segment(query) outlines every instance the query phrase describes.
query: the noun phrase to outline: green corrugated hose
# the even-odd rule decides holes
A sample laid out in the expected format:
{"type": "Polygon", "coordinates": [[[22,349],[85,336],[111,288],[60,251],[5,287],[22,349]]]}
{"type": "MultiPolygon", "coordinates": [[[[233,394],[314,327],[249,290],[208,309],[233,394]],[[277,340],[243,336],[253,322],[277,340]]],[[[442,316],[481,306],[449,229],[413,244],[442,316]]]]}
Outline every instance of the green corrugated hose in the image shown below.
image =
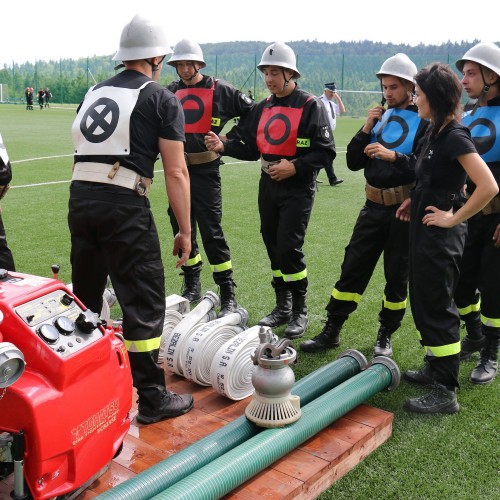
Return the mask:
{"type": "Polygon", "coordinates": [[[396,364],[389,358],[376,357],[370,367],[322,395],[302,408],[302,416],[298,421],[283,428],[273,428],[267,429],[244,442],[154,497],[152,500],[202,500],[219,499],[325,428],[373,395],[385,389],[393,387],[399,383],[399,370],[396,364]]]}
{"type": "MultiPolygon", "coordinates": [[[[227,452],[263,430],[243,415],[228,424],[164,460],[97,497],[101,500],[107,499],[118,500],[147,500],[178,482],[193,472],[218,458],[227,452]]],[[[367,362],[363,354],[355,350],[347,350],[339,355],[338,359],[316,370],[295,383],[292,389],[292,394],[299,396],[301,400],[301,405],[305,405],[327,391],[358,373],[366,368],[367,362]]]]}

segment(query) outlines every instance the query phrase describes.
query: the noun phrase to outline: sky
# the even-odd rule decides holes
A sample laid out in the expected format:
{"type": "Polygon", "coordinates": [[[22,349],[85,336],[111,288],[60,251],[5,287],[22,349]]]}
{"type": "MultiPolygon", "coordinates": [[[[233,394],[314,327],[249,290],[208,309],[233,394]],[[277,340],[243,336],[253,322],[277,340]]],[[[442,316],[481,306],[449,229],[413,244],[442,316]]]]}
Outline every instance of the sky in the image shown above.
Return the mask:
{"type": "Polygon", "coordinates": [[[18,63],[98,56],[111,55],[117,51],[122,28],[138,13],[164,24],[171,45],[184,38],[190,38],[201,44],[234,41],[288,42],[302,40],[329,42],[370,40],[385,43],[404,43],[414,46],[422,43],[426,45],[466,41],[500,42],[498,16],[492,12],[489,16],[483,6],[471,11],[459,9],[456,2],[448,0],[421,0],[414,2],[378,2],[365,0],[272,2],[268,0],[251,0],[244,2],[232,0],[192,0],[175,2],[167,0],[86,0],[78,3],[71,0],[53,0],[44,4],[18,4],[14,1],[2,2],[0,37],[0,68],[18,63]]]}

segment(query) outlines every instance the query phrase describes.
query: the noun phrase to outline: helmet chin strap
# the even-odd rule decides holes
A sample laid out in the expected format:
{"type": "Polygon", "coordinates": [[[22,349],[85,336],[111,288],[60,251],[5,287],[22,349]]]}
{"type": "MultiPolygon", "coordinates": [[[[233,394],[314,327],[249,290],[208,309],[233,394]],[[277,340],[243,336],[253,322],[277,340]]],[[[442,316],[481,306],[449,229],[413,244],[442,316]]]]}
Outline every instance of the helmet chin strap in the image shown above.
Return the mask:
{"type": "Polygon", "coordinates": [[[151,66],[152,72],[152,77],[154,78],[155,73],[159,70],[159,67],[162,63],[166,56],[164,54],[158,64],[154,64],[149,60],[146,59],[145,61],[151,66]]]}
{"type": "Polygon", "coordinates": [[[489,90],[491,86],[487,84],[484,76],[483,67],[480,63],[479,67],[484,85],[482,90],[481,93],[477,99],[475,104],[470,113],[470,116],[473,116],[479,106],[479,104],[483,97],[485,97],[489,90]]]}

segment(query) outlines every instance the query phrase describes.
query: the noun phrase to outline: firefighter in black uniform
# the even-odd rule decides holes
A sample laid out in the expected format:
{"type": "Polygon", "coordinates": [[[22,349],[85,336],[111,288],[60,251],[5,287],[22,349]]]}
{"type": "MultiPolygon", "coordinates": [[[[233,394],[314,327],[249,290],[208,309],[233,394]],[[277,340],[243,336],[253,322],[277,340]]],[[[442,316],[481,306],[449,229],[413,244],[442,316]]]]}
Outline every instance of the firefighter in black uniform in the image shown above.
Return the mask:
{"type": "Polygon", "coordinates": [[[498,187],[489,168],[477,152],[469,130],[459,122],[459,113],[462,90],[460,80],[447,64],[435,63],[421,69],[416,76],[416,103],[420,117],[431,121],[425,138],[416,154],[415,170],[416,184],[411,193],[411,201],[407,200],[399,207],[396,215],[403,220],[409,220],[408,208],[411,207],[409,260],[410,266],[409,279],[410,303],[420,343],[424,348],[426,363],[422,369],[405,371],[402,376],[411,383],[430,385],[430,392],[422,396],[408,399],[403,406],[409,411],[420,413],[455,413],[459,411],[456,390],[459,386],[460,320],[454,297],[459,275],[459,267],[464,247],[467,228],[466,220],[482,209],[498,192],[498,187]],[[461,194],[468,175],[477,187],[463,205],[461,194]]]}
{"type": "MultiPolygon", "coordinates": [[[[8,154],[4,142],[0,133],[0,201],[5,195],[9,188],[9,184],[12,178],[12,171],[8,154]]],[[[5,228],[3,222],[0,208],[0,269],[4,269],[10,271],[15,271],[15,265],[12,253],[7,243],[5,228]]]]}
{"type": "Polygon", "coordinates": [[[301,89],[294,80],[300,77],[293,50],[284,43],[276,42],[266,48],[257,68],[264,74],[266,85],[272,94],[257,104],[245,121],[241,121],[237,127],[237,138],[231,138],[223,143],[215,134],[209,134],[206,139],[208,148],[244,160],[254,161],[261,157],[262,173],[260,179],[258,201],[262,235],[270,261],[273,277],[272,284],[276,294],[276,306],[270,314],[261,320],[258,324],[273,327],[288,323],[284,335],[289,338],[297,338],[303,335],[308,323],[306,296],[308,283],[306,265],[302,248],[314,201],[317,172],[336,157],[334,141],[324,106],[309,93],[301,89]]]}
{"type": "MultiPolygon", "coordinates": [[[[480,360],[470,376],[470,381],[479,384],[491,382],[496,376],[498,369],[498,355],[500,343],[500,196],[497,195],[483,210],[468,220],[468,232],[464,252],[460,266],[460,277],[455,295],[455,300],[462,320],[464,321],[467,333],[462,341],[460,356],[461,360],[470,359],[473,352],[480,351],[480,360]]],[[[470,49],[455,65],[463,74],[462,85],[470,98],[478,104],[473,112],[466,113],[462,121],[470,130],[478,151],[489,167],[500,186],[500,145],[496,139],[500,134],[500,48],[492,43],[479,43],[470,49]],[[485,136],[481,131],[486,129],[494,132],[485,136]]],[[[467,196],[473,193],[475,185],[467,180],[467,196]]]]}
{"type": "Polygon", "coordinates": [[[166,390],[163,368],[156,363],[163,328],[165,309],[165,285],[160,243],[147,196],[154,172],[154,163],[160,153],[162,159],[168,198],[181,227],[174,239],[173,255],[180,255],[177,265],[184,264],[190,251],[189,178],[184,159],[184,116],[178,99],[169,91],[157,83],[164,57],[170,50],[163,28],[137,14],[123,29],[119,49],[112,60],[123,61],[124,71],[90,89],[80,105],[72,129],[75,155],[70,195],[68,220],[71,236],[72,283],[75,295],[93,312],[101,311],[103,295],[109,273],[123,314],[123,332],[129,356],[133,382],[138,394],[138,422],[147,424],[186,413],[193,407],[192,395],[179,395],[166,390]]]}
{"type": "MultiPolygon", "coordinates": [[[[202,264],[197,238],[198,227],[206,254],[212,269],[214,282],[219,286],[221,302],[219,317],[235,311],[237,306],[235,298],[232,261],[221,223],[222,213],[221,181],[219,167],[221,162],[219,154],[207,150],[203,138],[210,130],[219,135],[227,122],[236,117],[244,117],[255,104],[251,99],[224,80],[201,74],[200,70],[206,66],[201,48],[198,43],[184,38],[175,45],[173,54],[167,63],[175,68],[180,80],[171,83],[168,88],[180,98],[185,113],[186,153],[186,160],[190,177],[191,205],[192,250],[188,260],[182,268],[184,276],[184,288],[182,295],[191,302],[201,299],[201,289],[200,276],[202,264]]],[[[169,210],[171,223],[174,233],[179,229],[174,214],[169,210]]]]}
{"type": "Polygon", "coordinates": [[[385,60],[376,76],[380,79],[383,96],[382,105],[369,110],[366,122],[350,142],[347,148],[347,167],[353,171],[364,170],[366,181],[366,201],[357,219],[350,242],[346,248],[340,277],[335,285],[327,307],[327,322],[319,335],[301,344],[301,349],[308,352],[315,352],[340,346],[339,335],[342,327],[349,315],[355,311],[370,280],[380,256],[384,253],[384,270],[386,283],[379,316],[380,325],[374,349],[374,356],[392,356],[391,336],[399,328],[406,310],[408,287],[408,225],[395,218],[396,209],[408,195],[414,181],[414,172],[410,165],[409,155],[413,152],[427,125],[418,116],[416,107],[413,103],[414,77],[418,68],[405,54],[399,53],[385,60]],[[382,106],[386,101],[388,105],[388,111],[382,106]]]}

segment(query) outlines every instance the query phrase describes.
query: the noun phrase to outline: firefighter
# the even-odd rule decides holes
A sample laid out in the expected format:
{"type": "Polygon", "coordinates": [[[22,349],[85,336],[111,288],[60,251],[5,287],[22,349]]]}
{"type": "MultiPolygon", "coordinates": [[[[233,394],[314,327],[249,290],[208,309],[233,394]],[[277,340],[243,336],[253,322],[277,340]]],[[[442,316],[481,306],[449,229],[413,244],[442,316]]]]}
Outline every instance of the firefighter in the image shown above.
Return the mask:
{"type": "MultiPolygon", "coordinates": [[[[9,184],[12,179],[12,170],[8,154],[1,133],[0,136],[0,201],[5,195],[9,188],[9,184]]],[[[0,210],[0,269],[4,269],[10,271],[15,271],[15,265],[13,255],[7,243],[6,233],[2,218],[1,207],[0,210]]]]}
{"type": "Polygon", "coordinates": [[[409,193],[414,181],[414,174],[409,158],[428,125],[418,117],[417,108],[413,103],[414,77],[418,68],[405,54],[399,53],[385,60],[377,74],[383,94],[382,104],[369,110],[364,124],[347,146],[347,167],[353,171],[364,170],[366,199],[357,219],[349,244],[346,248],[340,276],[334,287],[326,307],[327,317],[326,323],[319,335],[301,344],[301,350],[308,352],[316,352],[340,346],[339,334],[345,321],[356,309],[371,278],[380,256],[384,255],[384,270],[386,282],[378,318],[380,323],[373,355],[392,357],[391,336],[400,326],[406,310],[408,287],[408,225],[395,218],[396,210],[409,193]],[[387,111],[384,106],[386,101],[388,106],[387,111]]]}
{"type": "MultiPolygon", "coordinates": [[[[464,247],[467,228],[466,220],[482,209],[498,192],[498,187],[489,168],[477,152],[468,129],[460,123],[459,111],[462,91],[460,81],[448,65],[441,63],[435,63],[421,69],[416,76],[416,103],[420,117],[431,121],[426,139],[417,153],[415,166],[416,184],[411,194],[410,243],[409,260],[410,264],[409,283],[411,309],[421,344],[425,350],[425,366],[419,370],[410,370],[403,373],[403,378],[412,383],[430,385],[430,392],[422,396],[408,399],[403,406],[406,410],[418,413],[455,413],[460,410],[455,390],[459,387],[460,317],[453,299],[459,276],[459,267],[464,247]],[[467,174],[477,187],[463,205],[461,194],[467,174]]],[[[408,221],[410,200],[406,200],[398,209],[397,216],[408,221]]]]}
{"type": "Polygon", "coordinates": [[[274,327],[287,324],[284,334],[288,339],[302,337],[308,324],[308,316],[306,300],[308,283],[306,263],[302,249],[313,205],[318,171],[334,159],[336,155],[334,142],[327,116],[323,105],[309,93],[300,88],[295,80],[300,77],[293,50],[284,43],[275,42],[265,49],[258,67],[263,74],[271,95],[257,104],[244,121],[240,121],[235,137],[223,142],[215,134],[209,133],[206,139],[208,148],[239,159],[253,161],[261,158],[262,171],[259,186],[258,201],[262,236],[270,261],[273,276],[272,283],[276,297],[276,305],[269,315],[259,321],[259,325],[274,327]]]}
{"type": "MultiPolygon", "coordinates": [[[[467,333],[461,344],[460,360],[469,360],[474,352],[480,351],[480,360],[470,376],[470,381],[479,384],[491,382],[495,377],[498,370],[498,356],[500,341],[500,198],[498,194],[482,211],[469,219],[466,243],[460,267],[460,277],[455,295],[455,301],[467,333]]],[[[500,48],[492,43],[479,43],[465,53],[462,59],[456,61],[456,66],[463,74],[462,85],[471,100],[476,102],[475,108],[464,116],[462,122],[469,127],[478,151],[492,172],[498,184],[500,184],[500,147],[493,139],[500,134],[500,48]],[[481,132],[484,127],[495,133],[485,136],[481,132]]],[[[468,179],[467,184],[467,197],[474,192],[475,185],[468,179]]]]}
{"type": "Polygon", "coordinates": [[[109,273],[123,316],[123,333],[130,360],[133,382],[138,394],[138,423],[147,424],[188,412],[194,404],[190,394],[179,395],[166,389],[164,371],[157,361],[165,314],[165,286],[160,244],[148,197],[149,188],[154,174],[154,163],[160,153],[162,159],[168,199],[179,223],[179,232],[174,236],[173,255],[180,255],[177,266],[184,264],[190,252],[190,217],[189,178],[184,158],[184,116],[181,105],[175,95],[157,83],[165,55],[171,51],[163,27],[137,14],[123,29],[118,50],[113,57],[125,70],[91,88],[80,105],[72,129],[75,154],[70,194],[68,222],[71,235],[71,256],[73,289],[76,296],[93,312],[101,311],[103,295],[109,273]]]}
{"type": "MultiPolygon", "coordinates": [[[[200,45],[192,40],[184,39],[176,44],[168,63],[175,68],[179,79],[167,87],[180,98],[184,110],[186,139],[185,152],[190,177],[191,205],[192,250],[188,260],[182,267],[184,278],[184,289],[181,295],[193,303],[201,298],[201,286],[200,277],[202,262],[197,239],[197,227],[199,229],[204,249],[212,270],[214,282],[219,286],[221,303],[219,317],[224,316],[235,311],[237,306],[234,289],[233,270],[229,247],[225,238],[221,223],[222,215],[221,180],[219,169],[221,162],[220,157],[217,153],[207,150],[203,139],[209,130],[219,134],[229,120],[238,117],[244,117],[254,105],[253,101],[226,81],[199,73],[206,65],[200,45]]],[[[179,229],[174,214],[169,210],[170,219],[174,234],[179,229]]]]}

